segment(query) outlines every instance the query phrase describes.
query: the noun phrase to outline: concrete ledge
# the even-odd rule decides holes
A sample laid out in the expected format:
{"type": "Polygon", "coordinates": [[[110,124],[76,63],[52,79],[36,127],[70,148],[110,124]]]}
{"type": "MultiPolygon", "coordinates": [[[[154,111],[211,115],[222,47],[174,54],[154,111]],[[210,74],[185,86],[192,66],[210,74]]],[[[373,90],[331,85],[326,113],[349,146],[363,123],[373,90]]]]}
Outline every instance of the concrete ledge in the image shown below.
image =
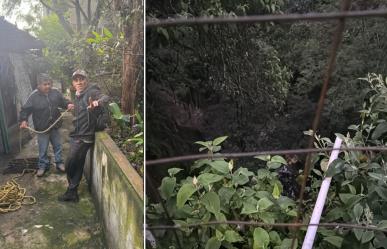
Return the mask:
{"type": "Polygon", "coordinates": [[[97,205],[99,215],[104,225],[105,237],[109,248],[114,249],[143,249],[143,243],[143,180],[134,169],[108,134],[104,132],[100,132],[96,134],[96,140],[94,149],[89,158],[89,163],[86,164],[85,175],[89,182],[93,196],[97,205]]]}

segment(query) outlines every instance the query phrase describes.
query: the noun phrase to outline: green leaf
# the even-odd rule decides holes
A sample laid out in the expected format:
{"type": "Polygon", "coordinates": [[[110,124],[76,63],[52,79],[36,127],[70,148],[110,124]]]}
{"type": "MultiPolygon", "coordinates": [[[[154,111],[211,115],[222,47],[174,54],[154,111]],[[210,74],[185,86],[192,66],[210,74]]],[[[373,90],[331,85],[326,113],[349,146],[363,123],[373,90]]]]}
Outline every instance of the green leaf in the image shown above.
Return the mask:
{"type": "Polygon", "coordinates": [[[356,189],[353,185],[349,184],[347,185],[351,193],[352,194],[356,194],[356,189]]]}
{"type": "Polygon", "coordinates": [[[270,237],[266,230],[265,230],[262,228],[259,227],[254,229],[253,238],[254,239],[253,244],[253,249],[267,249],[270,242],[270,237]]]}
{"type": "Polygon", "coordinates": [[[295,207],[295,204],[294,200],[291,199],[285,196],[281,196],[277,201],[277,202],[279,205],[282,211],[283,210],[289,209],[289,207],[295,207]]]}
{"type": "Polygon", "coordinates": [[[323,240],[328,242],[329,243],[338,248],[342,248],[341,247],[343,240],[343,238],[338,236],[328,236],[330,237],[325,237],[323,240]]]}
{"type": "Polygon", "coordinates": [[[228,138],[228,136],[221,136],[223,137],[219,137],[212,141],[214,142],[211,144],[215,145],[219,145],[220,144],[228,138]]]}
{"type": "Polygon", "coordinates": [[[331,230],[326,229],[326,228],[321,227],[316,231],[320,234],[325,237],[336,236],[336,232],[331,230]]]}
{"type": "Polygon", "coordinates": [[[277,155],[273,157],[272,157],[270,161],[273,162],[284,164],[286,165],[287,164],[286,160],[281,156],[277,155]]]}
{"type": "Polygon", "coordinates": [[[364,230],[362,229],[353,229],[353,231],[355,235],[355,236],[359,242],[360,240],[361,242],[362,235],[363,237],[364,230]]]}
{"type": "MultiPolygon", "coordinates": [[[[280,247],[280,249],[290,249],[292,244],[292,239],[284,239],[282,242],[282,243],[280,247]]],[[[294,245],[292,249],[296,249],[298,246],[298,239],[296,239],[294,245]]]]}
{"type": "Polygon", "coordinates": [[[164,177],[166,178],[163,178],[161,185],[159,189],[160,189],[160,193],[161,197],[165,200],[169,199],[172,195],[175,187],[176,185],[176,178],[164,177]]]}
{"type": "Polygon", "coordinates": [[[219,241],[223,241],[224,240],[224,236],[223,236],[222,232],[221,232],[218,230],[216,230],[215,235],[216,233],[216,237],[219,241]]]}
{"type": "Polygon", "coordinates": [[[364,244],[372,240],[375,236],[374,231],[365,231],[362,236],[361,241],[364,244]]]}
{"type": "Polygon", "coordinates": [[[242,241],[243,241],[243,239],[236,231],[232,230],[227,230],[224,235],[225,235],[225,240],[231,243],[242,241]]]}
{"type": "Polygon", "coordinates": [[[342,172],[344,168],[345,162],[345,161],[339,158],[337,159],[336,159],[329,165],[328,169],[325,173],[326,177],[332,177],[342,172]]]}
{"type": "Polygon", "coordinates": [[[261,155],[253,157],[264,161],[270,161],[271,157],[270,155],[261,155]]]}
{"type": "Polygon", "coordinates": [[[216,160],[218,161],[213,161],[208,164],[214,169],[220,173],[224,174],[225,175],[229,173],[228,162],[227,162],[223,160],[216,160]]]}
{"type": "Polygon", "coordinates": [[[268,168],[271,169],[279,169],[277,168],[281,167],[282,164],[281,163],[269,161],[267,164],[268,168]]]}
{"type": "Polygon", "coordinates": [[[182,208],[188,199],[195,193],[197,189],[195,187],[192,183],[185,183],[180,189],[177,194],[177,206],[178,208],[182,208]]]}
{"type": "Polygon", "coordinates": [[[376,127],[371,136],[372,139],[375,140],[380,138],[383,134],[387,132],[387,122],[381,122],[383,123],[379,123],[376,127]]]}
{"type": "Polygon", "coordinates": [[[359,221],[361,216],[363,212],[363,208],[360,203],[358,203],[354,206],[353,211],[354,215],[357,221],[359,221]]]}
{"type": "Polygon", "coordinates": [[[103,33],[106,37],[111,38],[112,38],[113,35],[112,34],[108,28],[104,27],[103,29],[103,33]]]}
{"type": "Polygon", "coordinates": [[[368,172],[368,175],[373,178],[381,181],[385,181],[386,179],[384,175],[370,172],[368,172]]]}
{"type": "Polygon", "coordinates": [[[235,190],[235,189],[227,187],[223,187],[219,189],[218,194],[222,202],[222,203],[227,204],[231,201],[230,200],[236,191],[235,190]]]}
{"type": "Polygon", "coordinates": [[[266,211],[268,212],[262,212],[258,213],[259,219],[260,219],[264,222],[270,224],[275,223],[277,216],[278,215],[270,210],[266,211]]]}
{"type": "Polygon", "coordinates": [[[387,192],[386,188],[379,186],[380,187],[376,187],[375,190],[378,195],[385,201],[387,200],[387,192]]]}
{"type": "Polygon", "coordinates": [[[275,199],[278,199],[280,197],[281,193],[280,189],[277,183],[274,184],[274,185],[272,194],[275,199]]]}
{"type": "Polygon", "coordinates": [[[378,223],[377,227],[382,229],[386,229],[387,227],[387,220],[382,220],[378,223]]]}
{"type": "Polygon", "coordinates": [[[320,166],[322,171],[325,172],[327,171],[329,166],[328,164],[329,160],[325,158],[322,160],[321,159],[320,166]]]}
{"type": "Polygon", "coordinates": [[[194,169],[200,168],[205,165],[209,165],[211,161],[212,160],[206,159],[203,159],[195,161],[192,167],[191,166],[191,170],[196,170],[194,169]]]}
{"type": "Polygon", "coordinates": [[[253,176],[254,174],[254,173],[250,171],[246,168],[241,167],[241,168],[238,169],[235,173],[247,176],[253,176]]]}
{"type": "Polygon", "coordinates": [[[263,198],[258,201],[259,210],[262,211],[266,210],[271,207],[274,203],[267,198],[263,198]]]}
{"type": "MultiPolygon", "coordinates": [[[[227,219],[223,213],[217,213],[216,212],[215,217],[217,221],[221,221],[222,222],[227,221],[227,219]]],[[[221,227],[227,227],[227,225],[221,225],[221,227]]]]}
{"type": "Polygon", "coordinates": [[[233,174],[232,177],[232,183],[235,185],[243,185],[247,183],[248,181],[249,183],[249,178],[247,176],[243,175],[237,175],[233,174]]]}
{"type": "Polygon", "coordinates": [[[258,211],[257,200],[251,198],[249,199],[243,203],[243,207],[241,211],[241,214],[250,214],[257,213],[258,211]]]}
{"type": "Polygon", "coordinates": [[[211,237],[213,238],[210,238],[207,242],[205,246],[205,249],[219,249],[221,245],[221,242],[215,237],[211,237]]]}
{"type": "Polygon", "coordinates": [[[257,178],[260,179],[270,178],[271,176],[271,172],[269,170],[265,169],[259,169],[257,172],[257,178]]]}
{"type": "Polygon", "coordinates": [[[86,42],[90,44],[95,43],[96,40],[93,38],[88,38],[87,37],[86,42]]]}
{"type": "Polygon", "coordinates": [[[209,141],[203,142],[205,141],[196,141],[195,144],[198,144],[203,146],[207,148],[209,148],[211,146],[211,142],[209,141]]]}
{"type": "Polygon", "coordinates": [[[346,215],[346,211],[343,208],[339,207],[335,207],[326,214],[325,219],[328,222],[336,221],[337,220],[344,217],[346,215]]]}
{"type": "Polygon", "coordinates": [[[112,114],[113,114],[113,118],[118,120],[122,120],[123,119],[123,115],[118,105],[116,104],[118,103],[113,102],[109,104],[109,109],[112,114]]]}
{"type": "Polygon", "coordinates": [[[240,168],[234,172],[232,176],[232,181],[234,185],[243,185],[250,181],[248,177],[254,175],[253,173],[249,171],[245,168],[240,168]]]}
{"type": "Polygon", "coordinates": [[[101,38],[100,34],[94,31],[91,32],[95,35],[95,39],[97,43],[101,42],[101,38]]]}
{"type": "Polygon", "coordinates": [[[212,146],[211,149],[212,152],[217,152],[221,150],[221,146],[212,146]]]}
{"type": "Polygon", "coordinates": [[[359,195],[348,194],[346,193],[341,193],[343,194],[339,194],[339,197],[342,202],[348,207],[350,207],[360,201],[363,197],[359,195]]]}
{"type": "Polygon", "coordinates": [[[220,212],[220,201],[219,197],[216,193],[211,191],[211,192],[206,193],[202,198],[201,201],[205,206],[208,211],[215,214],[220,212]]]}
{"type": "Polygon", "coordinates": [[[197,179],[198,179],[198,182],[204,186],[207,186],[211,184],[219,181],[223,179],[224,177],[219,175],[208,173],[204,173],[200,175],[199,175],[197,179]]]}
{"type": "Polygon", "coordinates": [[[169,35],[168,31],[164,28],[158,27],[157,30],[159,33],[163,34],[163,36],[167,39],[165,40],[169,40],[169,35]]]}
{"type": "Polygon", "coordinates": [[[171,177],[172,177],[178,173],[179,172],[183,170],[184,169],[176,168],[172,168],[168,169],[168,172],[171,177]]]}
{"type": "Polygon", "coordinates": [[[359,127],[359,125],[351,125],[347,128],[350,130],[354,130],[357,131],[359,127]]]}
{"type": "Polygon", "coordinates": [[[279,235],[276,231],[271,231],[269,232],[270,240],[271,244],[278,245],[282,244],[281,243],[281,239],[279,235]]]}

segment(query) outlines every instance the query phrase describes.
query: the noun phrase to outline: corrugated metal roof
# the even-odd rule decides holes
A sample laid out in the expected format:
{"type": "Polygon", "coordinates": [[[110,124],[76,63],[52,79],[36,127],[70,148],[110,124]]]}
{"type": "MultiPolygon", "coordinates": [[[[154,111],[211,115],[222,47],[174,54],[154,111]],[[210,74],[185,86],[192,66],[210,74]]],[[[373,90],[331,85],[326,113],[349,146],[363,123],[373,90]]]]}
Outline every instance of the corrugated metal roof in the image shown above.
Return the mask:
{"type": "Polygon", "coordinates": [[[30,49],[40,49],[44,47],[44,44],[29,34],[28,32],[20,30],[14,25],[6,21],[4,17],[0,17],[0,52],[19,52],[24,51],[30,49]]]}

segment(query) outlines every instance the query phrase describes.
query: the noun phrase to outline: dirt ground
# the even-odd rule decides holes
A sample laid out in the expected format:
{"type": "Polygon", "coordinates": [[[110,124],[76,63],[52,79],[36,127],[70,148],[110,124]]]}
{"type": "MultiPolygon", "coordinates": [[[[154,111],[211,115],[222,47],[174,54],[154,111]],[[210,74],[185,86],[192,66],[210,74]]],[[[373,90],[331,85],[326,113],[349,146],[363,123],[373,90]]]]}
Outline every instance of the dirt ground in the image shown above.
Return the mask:
{"type": "MultiPolygon", "coordinates": [[[[54,248],[67,249],[79,248],[86,249],[101,249],[106,248],[103,236],[102,228],[97,217],[97,213],[90,194],[85,180],[82,181],[79,190],[80,199],[79,203],[60,203],[56,198],[66,190],[67,183],[65,174],[58,172],[52,164],[49,172],[43,177],[39,178],[31,173],[26,174],[17,180],[20,186],[26,188],[26,195],[33,195],[36,199],[38,203],[31,205],[25,205],[17,211],[3,214],[0,214],[0,248],[9,249],[50,249],[54,248]]],[[[25,158],[38,157],[36,136],[23,147],[22,151],[12,156],[0,156],[0,186],[4,184],[16,175],[12,174],[3,175],[2,171],[7,166],[9,161],[15,158],[25,158]]],[[[61,129],[63,148],[63,155],[65,159],[69,151],[68,134],[71,127],[71,115],[69,114],[64,117],[63,125],[61,129]]],[[[50,146],[51,160],[53,164],[53,158],[52,151],[50,146]]]]}

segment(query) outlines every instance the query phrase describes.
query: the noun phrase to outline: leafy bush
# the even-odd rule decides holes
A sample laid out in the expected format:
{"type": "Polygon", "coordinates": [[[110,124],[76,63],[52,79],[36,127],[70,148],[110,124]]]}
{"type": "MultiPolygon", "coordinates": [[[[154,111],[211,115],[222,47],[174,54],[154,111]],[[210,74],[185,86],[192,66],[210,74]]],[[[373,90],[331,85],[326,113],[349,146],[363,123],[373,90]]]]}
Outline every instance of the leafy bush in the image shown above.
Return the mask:
{"type": "MultiPolygon", "coordinates": [[[[368,226],[375,226],[386,229],[387,220],[386,205],[387,195],[387,166],[385,153],[376,151],[345,151],[340,154],[340,157],[333,162],[325,173],[326,176],[333,176],[324,213],[322,217],[322,222],[332,222],[353,223],[368,226]]],[[[335,134],[343,140],[343,145],[350,148],[362,146],[384,146],[386,142],[387,127],[386,119],[387,105],[386,101],[387,93],[387,81],[380,75],[370,74],[364,79],[369,83],[370,89],[367,99],[364,103],[363,108],[360,112],[361,120],[360,124],[350,126],[347,135],[335,134]]],[[[331,231],[319,228],[319,241],[321,243],[318,248],[326,248],[322,242],[328,241],[337,248],[385,248],[386,234],[382,232],[369,231],[361,229],[331,231]]],[[[327,158],[312,170],[321,177],[314,177],[312,187],[317,191],[320,186],[323,174],[326,169],[324,165],[327,158]]],[[[324,147],[333,145],[329,139],[316,137],[319,147],[324,147]],[[321,143],[322,139],[326,142],[321,143]]]]}
{"type": "MultiPolygon", "coordinates": [[[[290,222],[296,215],[296,204],[292,199],[281,195],[282,185],[273,169],[286,163],[285,159],[279,156],[268,158],[268,167],[260,169],[256,172],[251,171],[243,167],[235,168],[233,160],[217,159],[212,160],[206,159],[196,161],[191,168],[191,176],[183,177],[180,168],[172,168],[168,170],[169,176],[164,178],[159,189],[163,202],[150,205],[147,211],[147,216],[149,223],[169,223],[162,207],[164,204],[174,224],[181,225],[212,221],[238,220],[247,221],[254,220],[268,223],[283,222],[290,222]]],[[[291,239],[286,238],[288,230],[255,228],[241,225],[221,225],[215,226],[188,228],[182,228],[182,233],[177,234],[184,243],[184,248],[218,248],[222,246],[226,248],[268,248],[269,244],[273,248],[290,248],[291,239]]],[[[196,143],[202,145],[200,151],[207,150],[210,154],[218,152],[221,148],[220,144],[227,138],[221,137],[211,141],[196,143]]],[[[172,232],[167,230],[155,232],[156,236],[161,238],[159,248],[166,248],[176,242],[172,232]]]]}
{"type": "MultiPolygon", "coordinates": [[[[183,169],[173,168],[168,170],[169,176],[164,178],[159,189],[163,203],[151,203],[147,210],[148,224],[166,224],[170,222],[163,207],[167,210],[174,224],[183,225],[177,234],[184,243],[184,248],[290,248],[292,234],[288,228],[279,229],[271,227],[261,228],[239,225],[229,225],[186,227],[184,225],[213,221],[237,220],[244,221],[258,221],[269,223],[291,222],[296,214],[296,202],[284,195],[283,188],[276,169],[288,163],[281,156],[258,156],[260,160],[266,161],[266,167],[260,168],[255,172],[243,167],[236,168],[232,160],[218,159],[205,159],[196,161],[191,167],[188,178],[182,174],[183,169]]],[[[327,168],[329,153],[320,153],[314,156],[312,173],[307,188],[307,196],[302,216],[304,224],[309,221],[324,176],[333,177],[321,221],[326,222],[348,223],[381,228],[387,228],[387,157],[383,151],[343,151],[335,161],[327,168]]],[[[369,83],[369,90],[360,115],[360,124],[350,126],[347,135],[335,134],[343,140],[343,146],[351,148],[362,146],[386,146],[387,134],[387,80],[380,75],[370,74],[364,80],[369,83]]],[[[371,231],[364,229],[328,229],[320,227],[317,232],[314,248],[320,249],[341,248],[386,248],[387,235],[380,231],[371,231]]],[[[159,238],[157,248],[169,248],[177,243],[171,230],[155,230],[154,235],[159,238]]],[[[214,154],[220,151],[222,143],[227,137],[221,137],[211,141],[196,143],[203,146],[198,150],[214,154]]],[[[315,146],[320,148],[331,147],[333,144],[330,138],[315,135],[315,146]]],[[[296,235],[300,242],[304,235],[305,227],[296,235]]]]}
{"type": "Polygon", "coordinates": [[[140,113],[136,111],[136,124],[133,126],[130,125],[130,115],[123,115],[117,103],[113,102],[109,104],[109,109],[112,115],[110,116],[113,118],[112,127],[110,134],[116,143],[127,157],[130,162],[140,175],[143,176],[144,171],[143,162],[143,158],[144,152],[143,148],[144,144],[144,125],[143,120],[140,113]]]}

